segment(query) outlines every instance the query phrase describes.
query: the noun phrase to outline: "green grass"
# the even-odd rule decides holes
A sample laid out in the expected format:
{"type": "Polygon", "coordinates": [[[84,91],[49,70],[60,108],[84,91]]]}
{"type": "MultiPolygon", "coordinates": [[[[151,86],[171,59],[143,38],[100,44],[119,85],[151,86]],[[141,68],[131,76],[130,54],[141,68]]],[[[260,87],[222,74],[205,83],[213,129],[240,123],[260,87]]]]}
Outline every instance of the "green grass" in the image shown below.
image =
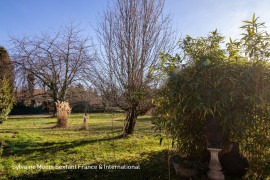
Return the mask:
{"type": "MultiPolygon", "coordinates": [[[[120,137],[124,118],[124,114],[120,113],[113,114],[105,113],[90,114],[89,123],[89,130],[81,130],[83,122],[83,114],[72,114],[69,120],[69,129],[56,129],[51,128],[56,124],[56,118],[51,118],[48,116],[12,116],[0,126],[0,140],[5,141],[8,145],[4,149],[0,162],[0,179],[98,179],[168,179],[168,167],[167,163],[168,155],[168,140],[164,140],[160,146],[160,139],[155,136],[151,122],[151,116],[146,116],[140,117],[137,121],[134,134],[124,138],[120,137]],[[140,165],[140,169],[127,170],[81,169],[55,169],[61,165],[76,165],[93,166],[105,165],[140,165]],[[19,166],[32,166],[39,165],[54,167],[51,169],[15,169],[19,166]],[[16,137],[11,137],[9,134],[3,135],[3,133],[14,133],[16,137]]],[[[172,174],[174,173],[171,167],[172,174]]]]}

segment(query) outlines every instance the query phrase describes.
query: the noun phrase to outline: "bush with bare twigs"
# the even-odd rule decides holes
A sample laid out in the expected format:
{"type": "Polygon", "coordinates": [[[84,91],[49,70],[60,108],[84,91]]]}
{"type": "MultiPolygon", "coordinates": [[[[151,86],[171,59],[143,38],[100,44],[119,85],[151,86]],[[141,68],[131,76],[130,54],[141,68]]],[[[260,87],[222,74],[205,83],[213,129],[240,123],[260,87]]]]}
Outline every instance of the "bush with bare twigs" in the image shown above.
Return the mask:
{"type": "Polygon", "coordinates": [[[68,118],[71,112],[71,109],[68,102],[64,102],[64,101],[62,102],[58,101],[56,102],[57,114],[56,112],[57,119],[57,123],[56,127],[67,128],[68,126],[68,118]]]}

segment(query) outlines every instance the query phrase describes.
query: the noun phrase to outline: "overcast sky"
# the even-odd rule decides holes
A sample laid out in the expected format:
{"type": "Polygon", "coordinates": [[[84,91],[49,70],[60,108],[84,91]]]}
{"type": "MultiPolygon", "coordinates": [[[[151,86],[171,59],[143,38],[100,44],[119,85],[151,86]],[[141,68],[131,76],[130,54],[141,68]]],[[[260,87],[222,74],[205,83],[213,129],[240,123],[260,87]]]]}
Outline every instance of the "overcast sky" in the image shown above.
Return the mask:
{"type": "MultiPolygon", "coordinates": [[[[30,35],[39,33],[42,31],[58,30],[61,25],[68,23],[70,19],[80,22],[82,27],[86,33],[95,38],[95,34],[91,26],[95,27],[96,19],[99,11],[101,13],[106,8],[107,0],[0,0],[1,7],[0,14],[1,19],[0,26],[0,45],[4,45],[8,50],[10,47],[8,42],[10,33],[16,36],[23,34],[30,35]]],[[[178,37],[184,36],[188,34],[194,37],[206,35],[217,28],[220,33],[227,37],[231,36],[233,39],[238,38],[241,32],[239,28],[243,24],[241,20],[250,20],[254,12],[260,17],[260,21],[265,22],[269,32],[270,32],[270,0],[167,0],[165,6],[165,13],[170,13],[173,17],[173,25],[178,31],[178,37]]]]}

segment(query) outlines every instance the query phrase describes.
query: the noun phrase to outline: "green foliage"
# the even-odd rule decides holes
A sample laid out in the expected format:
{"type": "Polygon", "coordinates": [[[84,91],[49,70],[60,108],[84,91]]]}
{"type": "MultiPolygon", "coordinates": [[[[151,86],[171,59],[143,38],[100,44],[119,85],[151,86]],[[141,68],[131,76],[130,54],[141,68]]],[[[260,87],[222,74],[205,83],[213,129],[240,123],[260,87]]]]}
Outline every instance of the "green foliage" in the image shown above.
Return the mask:
{"type": "Polygon", "coordinates": [[[3,146],[0,145],[0,158],[3,152],[3,146]]]}
{"type": "Polygon", "coordinates": [[[254,62],[262,60],[269,60],[270,53],[269,46],[270,40],[269,35],[266,31],[262,30],[265,28],[264,23],[265,25],[264,21],[263,23],[256,22],[258,21],[258,16],[256,19],[255,14],[255,12],[251,21],[244,21],[245,25],[241,27],[245,32],[241,34],[243,36],[241,40],[242,48],[243,46],[245,56],[247,57],[249,61],[253,61],[254,62]]]}
{"type": "Polygon", "coordinates": [[[10,112],[13,106],[14,98],[12,94],[14,86],[13,66],[12,64],[9,56],[8,53],[4,47],[0,46],[0,124],[7,119],[8,115],[10,112]]]}
{"type": "Polygon", "coordinates": [[[9,81],[4,77],[1,81],[0,79],[0,124],[4,122],[8,117],[8,115],[10,112],[13,106],[14,98],[12,94],[11,95],[10,85],[9,81]]]}
{"type": "Polygon", "coordinates": [[[9,56],[8,52],[7,51],[4,47],[0,46],[0,77],[1,81],[5,76],[7,78],[10,84],[11,90],[12,92],[14,88],[14,68],[9,56]]]}
{"type": "Polygon", "coordinates": [[[264,23],[257,23],[257,18],[254,16],[252,21],[243,21],[247,24],[242,27],[246,32],[240,41],[230,41],[227,45],[227,49],[221,49],[224,38],[215,31],[206,37],[200,37],[195,39],[188,36],[178,43],[183,53],[174,57],[169,55],[161,54],[161,62],[164,62],[157,70],[164,74],[168,74],[168,78],[164,86],[161,87],[159,98],[155,99],[156,110],[154,114],[155,119],[153,122],[158,130],[164,128],[172,137],[178,143],[179,149],[182,154],[194,157],[200,157],[206,147],[206,125],[207,121],[213,118],[218,120],[223,130],[223,137],[222,141],[224,149],[230,141],[236,141],[240,143],[247,154],[251,157],[259,156],[262,158],[266,156],[270,143],[269,137],[270,117],[270,88],[269,37],[266,32],[259,31],[259,27],[264,23]]]}

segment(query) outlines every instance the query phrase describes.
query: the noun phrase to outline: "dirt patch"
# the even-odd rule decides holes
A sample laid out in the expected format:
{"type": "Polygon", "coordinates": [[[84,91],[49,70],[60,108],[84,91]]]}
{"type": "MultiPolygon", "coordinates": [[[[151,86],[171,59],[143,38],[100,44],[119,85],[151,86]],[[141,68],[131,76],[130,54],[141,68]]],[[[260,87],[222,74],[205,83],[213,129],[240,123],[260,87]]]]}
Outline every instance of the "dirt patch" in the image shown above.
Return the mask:
{"type": "Polygon", "coordinates": [[[16,134],[12,133],[0,133],[0,136],[9,136],[13,138],[15,138],[16,134]]]}

